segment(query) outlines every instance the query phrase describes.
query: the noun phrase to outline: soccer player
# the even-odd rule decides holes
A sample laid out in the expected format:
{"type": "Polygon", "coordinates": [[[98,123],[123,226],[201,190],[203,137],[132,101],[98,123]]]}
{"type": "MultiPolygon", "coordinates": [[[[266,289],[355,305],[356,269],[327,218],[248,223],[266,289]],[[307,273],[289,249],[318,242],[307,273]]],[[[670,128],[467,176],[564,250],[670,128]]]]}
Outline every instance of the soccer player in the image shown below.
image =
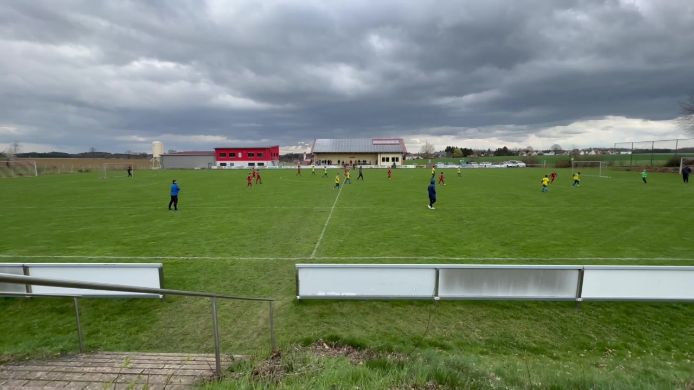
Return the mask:
{"type": "Polygon", "coordinates": [[[682,175],[683,181],[684,183],[688,183],[689,179],[689,175],[690,175],[692,170],[689,166],[685,166],[682,170],[682,175]]]}
{"type": "Polygon", "coordinates": [[[130,164],[127,169],[128,177],[132,177],[133,176],[132,173],[132,167],[130,164]]]}
{"type": "Polygon", "coordinates": [[[252,182],[253,178],[251,173],[249,173],[247,177],[247,187],[252,187],[252,182]]]}
{"type": "Polygon", "coordinates": [[[573,180],[572,187],[575,187],[580,186],[580,172],[577,172],[573,174],[572,178],[573,180]]]}
{"type": "Polygon", "coordinates": [[[349,169],[346,169],[345,172],[345,180],[344,184],[351,184],[351,173],[349,169]]]}
{"type": "Polygon", "coordinates": [[[461,167],[458,167],[457,170],[457,176],[460,177],[461,177],[461,167]]]}
{"type": "Polygon", "coordinates": [[[434,178],[436,174],[436,165],[433,165],[432,168],[431,175],[432,173],[432,178],[434,178]]]}
{"type": "Polygon", "coordinates": [[[387,176],[388,180],[391,180],[392,176],[392,170],[389,166],[387,173],[387,176]]]}
{"type": "Polygon", "coordinates": [[[315,168],[315,164],[313,164],[312,167],[312,175],[316,175],[315,168]]]}
{"type": "Polygon", "coordinates": [[[440,174],[438,181],[438,184],[443,184],[445,187],[445,179],[443,171],[441,171],[440,174]]]}
{"type": "Polygon", "coordinates": [[[545,175],[541,180],[542,189],[541,192],[546,192],[549,190],[548,187],[550,180],[548,177],[548,175],[545,175]]]}
{"type": "Polygon", "coordinates": [[[254,172],[256,173],[255,180],[255,184],[262,184],[262,180],[259,169],[258,171],[254,172]]]}
{"type": "Polygon", "coordinates": [[[301,167],[300,163],[297,163],[297,171],[296,175],[299,176],[301,176],[301,167]]]}
{"type": "Polygon", "coordinates": [[[336,175],[335,180],[335,189],[339,189],[340,187],[340,178],[339,171],[336,175]]]}
{"type": "Polygon", "coordinates": [[[174,206],[174,210],[177,211],[178,197],[178,193],[180,192],[180,188],[177,183],[174,179],[170,187],[170,201],[168,207],[169,211],[170,210],[172,205],[174,206]]]}
{"type": "Polygon", "coordinates": [[[360,164],[359,169],[359,173],[357,179],[357,180],[361,179],[363,182],[364,178],[363,173],[363,168],[360,164]]]}
{"type": "Polygon", "coordinates": [[[323,177],[327,177],[328,175],[328,170],[327,166],[324,166],[323,175],[323,177]]]}
{"type": "Polygon", "coordinates": [[[428,191],[429,201],[428,208],[431,209],[435,209],[434,206],[435,201],[436,203],[436,197],[435,180],[436,179],[432,178],[428,187],[428,191]]]}
{"type": "Polygon", "coordinates": [[[646,169],[643,169],[642,173],[641,171],[641,178],[644,183],[647,184],[647,181],[648,173],[646,169]]]}
{"type": "Polygon", "coordinates": [[[552,183],[556,180],[557,176],[557,175],[556,171],[554,171],[550,174],[549,179],[550,177],[550,182],[552,183]]]}

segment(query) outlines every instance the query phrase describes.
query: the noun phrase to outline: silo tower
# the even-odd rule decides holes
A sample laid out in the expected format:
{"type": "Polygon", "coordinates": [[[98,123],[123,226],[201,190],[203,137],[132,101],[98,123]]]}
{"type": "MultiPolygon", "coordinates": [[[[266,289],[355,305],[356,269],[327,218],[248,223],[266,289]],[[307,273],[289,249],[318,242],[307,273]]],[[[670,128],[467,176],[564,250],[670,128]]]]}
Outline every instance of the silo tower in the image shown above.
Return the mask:
{"type": "Polygon", "coordinates": [[[161,155],[163,154],[164,148],[162,142],[158,141],[153,141],[152,144],[152,167],[153,169],[157,169],[161,168],[161,155]]]}

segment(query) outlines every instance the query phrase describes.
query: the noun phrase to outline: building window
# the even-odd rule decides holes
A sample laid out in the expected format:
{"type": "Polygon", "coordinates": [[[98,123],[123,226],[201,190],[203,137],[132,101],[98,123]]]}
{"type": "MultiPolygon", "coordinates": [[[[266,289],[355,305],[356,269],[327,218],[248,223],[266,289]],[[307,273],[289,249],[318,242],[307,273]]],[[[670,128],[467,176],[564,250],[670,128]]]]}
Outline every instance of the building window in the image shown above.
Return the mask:
{"type": "Polygon", "coordinates": [[[228,155],[224,152],[220,152],[222,153],[219,153],[219,157],[225,157],[228,155]]]}
{"type": "Polygon", "coordinates": [[[254,157],[254,153],[252,152],[248,152],[247,155],[249,158],[254,157]]]}
{"type": "Polygon", "coordinates": [[[254,167],[255,165],[255,163],[251,162],[249,162],[248,165],[250,167],[254,167]]]}
{"type": "Polygon", "coordinates": [[[228,165],[225,163],[220,163],[220,166],[225,167],[228,165]]]}
{"type": "Polygon", "coordinates": [[[263,157],[263,153],[258,153],[257,156],[258,158],[262,158],[263,157]]]}
{"type": "Polygon", "coordinates": [[[385,162],[385,157],[382,157],[381,160],[381,162],[385,162]]]}
{"type": "Polygon", "coordinates": [[[258,164],[257,162],[257,166],[260,166],[258,167],[263,166],[264,166],[264,163],[263,162],[259,162],[258,164]]]}
{"type": "Polygon", "coordinates": [[[393,162],[399,162],[399,157],[393,157],[393,162]]]}

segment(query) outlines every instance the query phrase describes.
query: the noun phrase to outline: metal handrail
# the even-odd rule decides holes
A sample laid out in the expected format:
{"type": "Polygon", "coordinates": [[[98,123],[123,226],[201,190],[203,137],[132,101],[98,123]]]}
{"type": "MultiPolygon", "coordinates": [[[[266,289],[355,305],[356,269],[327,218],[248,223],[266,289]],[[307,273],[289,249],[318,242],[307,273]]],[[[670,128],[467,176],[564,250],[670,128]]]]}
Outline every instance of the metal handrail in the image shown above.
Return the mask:
{"type": "MultiPolygon", "coordinates": [[[[274,329],[273,299],[267,298],[236,296],[202,292],[131,286],[102,283],[74,281],[44,278],[12,274],[0,273],[0,282],[14,284],[24,284],[71,288],[140,293],[210,298],[215,348],[216,370],[217,376],[221,376],[221,369],[220,336],[217,318],[217,311],[216,298],[222,299],[269,302],[269,323],[272,351],[276,349],[274,329]]],[[[76,294],[55,294],[57,295],[22,293],[0,293],[0,296],[39,297],[72,297],[75,307],[77,327],[80,347],[80,352],[84,352],[83,334],[81,328],[78,298],[84,297],[76,294]]]]}

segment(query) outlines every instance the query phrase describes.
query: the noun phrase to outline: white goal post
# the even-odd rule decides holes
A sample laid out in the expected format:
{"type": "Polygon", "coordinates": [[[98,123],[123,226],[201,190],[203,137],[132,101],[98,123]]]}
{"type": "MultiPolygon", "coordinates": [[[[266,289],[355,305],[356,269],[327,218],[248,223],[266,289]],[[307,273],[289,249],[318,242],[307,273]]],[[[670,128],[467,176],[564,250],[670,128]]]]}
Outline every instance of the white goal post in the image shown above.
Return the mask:
{"type": "Polygon", "coordinates": [[[38,176],[38,171],[36,161],[32,160],[0,160],[0,177],[38,176]]]}
{"type": "Polygon", "coordinates": [[[135,168],[134,164],[125,162],[120,162],[118,163],[103,163],[103,174],[102,178],[106,179],[110,177],[112,178],[121,177],[128,177],[128,168],[130,168],[131,174],[133,178],[135,173],[135,168]]]}
{"type": "Polygon", "coordinates": [[[610,178],[604,174],[606,170],[606,162],[602,161],[590,161],[572,160],[571,163],[572,175],[576,172],[581,172],[581,176],[595,176],[603,178],[610,178]]]}

